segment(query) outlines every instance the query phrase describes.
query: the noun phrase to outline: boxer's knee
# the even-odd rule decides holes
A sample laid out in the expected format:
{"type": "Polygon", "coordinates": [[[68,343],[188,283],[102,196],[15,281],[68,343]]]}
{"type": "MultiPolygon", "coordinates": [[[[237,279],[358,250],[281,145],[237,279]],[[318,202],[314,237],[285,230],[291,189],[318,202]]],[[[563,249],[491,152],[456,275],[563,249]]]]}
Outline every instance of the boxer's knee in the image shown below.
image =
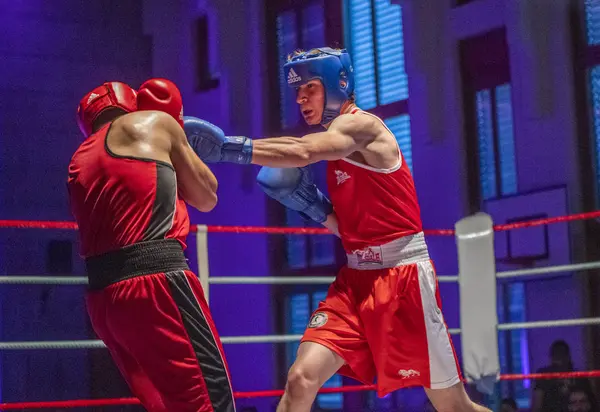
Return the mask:
{"type": "Polygon", "coordinates": [[[301,364],[294,364],[288,373],[286,389],[289,395],[294,398],[307,398],[316,396],[320,386],[318,371],[314,370],[301,364]]]}
{"type": "Polygon", "coordinates": [[[460,382],[450,388],[430,390],[432,389],[426,389],[426,392],[431,401],[438,412],[491,412],[490,410],[471,401],[463,386],[462,382],[460,382]]]}
{"type": "Polygon", "coordinates": [[[486,408],[471,401],[458,401],[451,404],[445,404],[437,407],[437,412],[492,412],[486,408]]]}

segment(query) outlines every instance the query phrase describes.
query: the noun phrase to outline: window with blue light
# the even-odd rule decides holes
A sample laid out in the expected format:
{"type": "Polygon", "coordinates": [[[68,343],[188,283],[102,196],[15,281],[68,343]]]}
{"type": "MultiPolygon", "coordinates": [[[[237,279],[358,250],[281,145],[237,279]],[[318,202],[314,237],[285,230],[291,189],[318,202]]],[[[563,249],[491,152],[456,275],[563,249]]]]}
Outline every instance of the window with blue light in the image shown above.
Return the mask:
{"type": "Polygon", "coordinates": [[[355,73],[355,84],[356,102],[361,108],[367,110],[383,105],[408,99],[408,80],[405,70],[404,45],[402,19],[402,10],[400,5],[390,4],[389,0],[346,0],[346,30],[350,52],[352,57],[355,73]]]}
{"type": "Polygon", "coordinates": [[[371,0],[349,0],[347,3],[347,16],[350,39],[350,49],[355,75],[355,91],[357,104],[366,110],[377,106],[377,94],[375,58],[375,45],[373,39],[373,18],[371,0]]]}
{"type": "Polygon", "coordinates": [[[587,74],[587,90],[585,91],[589,97],[589,115],[591,147],[592,155],[590,159],[593,163],[595,186],[595,193],[594,195],[596,206],[600,206],[600,2],[597,0],[581,0],[585,4],[584,13],[587,46],[585,52],[585,57],[582,61],[587,74]]]}
{"type": "Polygon", "coordinates": [[[412,148],[410,128],[410,117],[407,111],[407,105],[400,106],[398,103],[406,102],[409,98],[408,79],[405,68],[402,8],[398,4],[390,4],[389,0],[345,0],[345,23],[347,44],[354,65],[356,103],[360,108],[377,114],[377,110],[383,106],[396,105],[396,113],[382,119],[395,136],[407,164],[412,172],[412,148]]]}
{"type": "MultiPolygon", "coordinates": [[[[335,239],[333,235],[294,235],[286,235],[286,242],[287,258],[289,269],[298,270],[329,266],[335,264],[335,239]]],[[[286,208],[286,227],[310,227],[321,228],[324,227],[315,222],[305,220],[296,212],[286,208]]]]}
{"type": "MultiPolygon", "coordinates": [[[[288,299],[288,333],[293,334],[303,334],[309,322],[312,312],[317,309],[319,302],[325,299],[327,293],[326,289],[309,293],[299,293],[291,295],[288,299]]],[[[343,406],[343,394],[337,393],[333,394],[321,394],[317,396],[316,404],[321,408],[326,409],[335,409],[340,410],[343,406]]],[[[288,368],[293,364],[299,346],[298,342],[287,343],[286,349],[288,368]]],[[[342,377],[336,374],[325,383],[322,387],[338,387],[342,386],[342,377]]]]}
{"type": "Polygon", "coordinates": [[[597,204],[600,204],[600,66],[596,66],[590,69],[589,73],[591,105],[592,107],[592,135],[594,151],[596,190],[596,194],[597,204]]]}
{"type": "MultiPolygon", "coordinates": [[[[514,330],[512,331],[501,331],[498,336],[500,364],[502,370],[514,374],[530,374],[529,350],[527,330],[514,330]]],[[[500,323],[526,322],[526,310],[525,285],[522,281],[512,283],[505,283],[500,286],[501,294],[499,302],[498,319],[500,323]]],[[[531,380],[509,381],[500,383],[501,389],[499,396],[504,397],[512,397],[517,403],[519,408],[526,409],[530,408],[531,380]]]]}
{"type": "Polygon", "coordinates": [[[478,144],[480,191],[483,200],[515,194],[517,190],[517,175],[514,132],[511,91],[510,84],[504,84],[491,89],[480,90],[476,94],[476,120],[478,144]]]}
{"type": "Polygon", "coordinates": [[[600,44],[600,3],[596,0],[585,0],[585,13],[586,27],[587,41],[589,45],[595,45],[600,44]]]}
{"type": "MultiPolygon", "coordinates": [[[[512,373],[529,374],[530,372],[527,329],[522,330],[517,330],[509,331],[511,351],[511,356],[510,360],[512,373]]],[[[526,322],[525,286],[523,282],[516,282],[508,285],[507,291],[508,295],[508,303],[509,323],[526,322]]],[[[521,408],[529,408],[531,380],[514,381],[513,396],[521,408]]]]}
{"type": "MultiPolygon", "coordinates": [[[[308,294],[295,294],[288,297],[288,312],[286,317],[288,324],[288,333],[293,334],[303,334],[309,320],[311,312],[311,304],[308,294]]],[[[293,363],[296,357],[297,351],[299,346],[299,342],[291,342],[286,344],[287,364],[288,370],[293,363]]]]}
{"type": "Polygon", "coordinates": [[[376,44],[377,58],[378,88],[379,104],[381,105],[408,99],[408,79],[405,70],[404,47],[402,16],[401,6],[396,4],[390,4],[390,0],[374,0],[376,44]]]}
{"type": "MultiPolygon", "coordinates": [[[[286,236],[286,241],[287,261],[290,269],[303,269],[307,267],[307,237],[302,235],[291,234],[286,236]]],[[[303,227],[305,224],[304,219],[295,211],[285,208],[286,218],[286,226],[291,227],[303,227]]]]}
{"type": "Polygon", "coordinates": [[[501,191],[503,195],[513,194],[517,192],[517,179],[513,117],[512,101],[511,94],[511,86],[507,84],[496,86],[495,101],[497,124],[499,162],[499,166],[501,179],[501,191]]]}
{"type": "Polygon", "coordinates": [[[410,118],[408,114],[403,114],[385,119],[385,123],[390,130],[395,136],[406,163],[411,171],[412,173],[412,148],[410,128],[410,118]]]}
{"type": "Polygon", "coordinates": [[[483,90],[476,93],[477,129],[479,157],[479,170],[481,193],[483,199],[489,199],[497,196],[496,183],[496,166],[494,144],[494,136],[492,118],[492,111],[491,94],[489,90],[483,90]]]}

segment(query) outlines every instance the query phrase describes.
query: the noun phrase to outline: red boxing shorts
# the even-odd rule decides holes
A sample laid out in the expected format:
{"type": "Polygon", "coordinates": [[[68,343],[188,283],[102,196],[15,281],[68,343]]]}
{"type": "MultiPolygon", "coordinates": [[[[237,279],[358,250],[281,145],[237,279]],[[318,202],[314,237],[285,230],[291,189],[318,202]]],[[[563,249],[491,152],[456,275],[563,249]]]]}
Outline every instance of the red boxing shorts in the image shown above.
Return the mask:
{"type": "MultiPolygon", "coordinates": [[[[151,412],[179,411],[184,412],[223,412],[235,411],[233,395],[227,366],[222,347],[198,278],[189,270],[173,270],[173,264],[166,264],[169,269],[157,273],[132,276],[89,291],[86,297],[88,310],[94,330],[107,346],[111,355],[134,395],[138,397],[146,409],[151,412]]],[[[139,262],[148,261],[160,266],[165,259],[147,251],[138,254],[143,257],[138,263],[122,265],[130,267],[129,273],[139,272],[139,262]]],[[[165,247],[164,241],[160,241],[161,255],[169,248],[182,248],[175,242],[165,247]]],[[[90,287],[95,283],[90,275],[90,287]]]]}
{"type": "Polygon", "coordinates": [[[346,363],[338,373],[371,385],[377,376],[377,390],[380,397],[403,387],[418,386],[434,389],[443,389],[454,385],[463,380],[452,343],[441,310],[441,303],[435,271],[425,246],[424,251],[415,250],[415,243],[425,243],[423,239],[411,240],[410,253],[394,250],[401,239],[382,246],[357,252],[349,256],[349,265],[340,270],[325,299],[313,314],[302,341],[319,343],[338,354],[346,363]],[[378,269],[373,267],[392,266],[378,269]]]}

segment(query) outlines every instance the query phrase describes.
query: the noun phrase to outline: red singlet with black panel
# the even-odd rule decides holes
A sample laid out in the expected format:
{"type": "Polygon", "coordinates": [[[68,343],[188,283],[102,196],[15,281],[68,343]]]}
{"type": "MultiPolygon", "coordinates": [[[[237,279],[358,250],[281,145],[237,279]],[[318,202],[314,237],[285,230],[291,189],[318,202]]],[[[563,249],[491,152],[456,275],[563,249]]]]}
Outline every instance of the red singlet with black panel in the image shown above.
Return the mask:
{"type": "Polygon", "coordinates": [[[83,142],[73,156],[69,168],[68,184],[72,211],[80,227],[81,253],[85,258],[88,277],[86,304],[94,331],[106,345],[115,363],[134,394],[149,412],[235,412],[235,404],[225,356],[199,279],[189,268],[183,252],[189,229],[189,218],[185,202],[178,197],[175,170],[171,165],[156,160],[121,156],[112,152],[106,143],[111,125],[106,125],[83,142]]]}
{"type": "Polygon", "coordinates": [[[174,169],[170,164],[154,160],[115,155],[108,147],[106,140],[110,125],[106,125],[82,143],[71,159],[69,170],[68,186],[72,211],[81,228],[81,256],[86,257],[95,256],[140,242],[161,239],[177,239],[185,250],[185,239],[189,232],[189,218],[185,202],[177,194],[177,183],[174,169]]]}

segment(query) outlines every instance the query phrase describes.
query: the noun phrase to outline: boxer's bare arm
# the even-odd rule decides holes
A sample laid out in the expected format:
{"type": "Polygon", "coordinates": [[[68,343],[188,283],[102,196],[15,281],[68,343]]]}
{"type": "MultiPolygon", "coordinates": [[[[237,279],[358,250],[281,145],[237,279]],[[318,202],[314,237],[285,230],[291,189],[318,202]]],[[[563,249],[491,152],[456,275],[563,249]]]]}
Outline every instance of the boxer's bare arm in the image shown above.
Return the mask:
{"type": "Polygon", "coordinates": [[[338,221],[337,216],[334,212],[327,216],[327,217],[326,221],[321,224],[328,229],[334,234],[339,237],[340,237],[338,225],[338,221]]]}
{"type": "Polygon", "coordinates": [[[176,171],[179,189],[183,199],[192,206],[203,212],[207,212],[213,209],[217,202],[217,197],[216,193],[218,185],[216,178],[210,169],[203,163],[190,146],[187,139],[184,131],[174,119],[170,116],[165,114],[164,119],[162,119],[161,124],[167,132],[170,141],[169,154],[172,163],[176,171]]]}
{"type": "Polygon", "coordinates": [[[110,150],[119,155],[150,159],[170,164],[175,168],[179,193],[186,202],[200,211],[207,212],[213,209],[217,202],[217,180],[211,171],[198,157],[190,146],[183,130],[173,117],[163,111],[141,111],[128,114],[114,121],[107,139],[110,150]]]}
{"type": "Polygon", "coordinates": [[[253,154],[252,163],[272,167],[302,167],[323,160],[337,160],[345,157],[355,152],[363,150],[380,135],[380,129],[372,116],[344,114],[334,120],[328,130],[324,132],[308,134],[301,138],[289,137],[284,137],[257,139],[253,141],[253,154]]]}

